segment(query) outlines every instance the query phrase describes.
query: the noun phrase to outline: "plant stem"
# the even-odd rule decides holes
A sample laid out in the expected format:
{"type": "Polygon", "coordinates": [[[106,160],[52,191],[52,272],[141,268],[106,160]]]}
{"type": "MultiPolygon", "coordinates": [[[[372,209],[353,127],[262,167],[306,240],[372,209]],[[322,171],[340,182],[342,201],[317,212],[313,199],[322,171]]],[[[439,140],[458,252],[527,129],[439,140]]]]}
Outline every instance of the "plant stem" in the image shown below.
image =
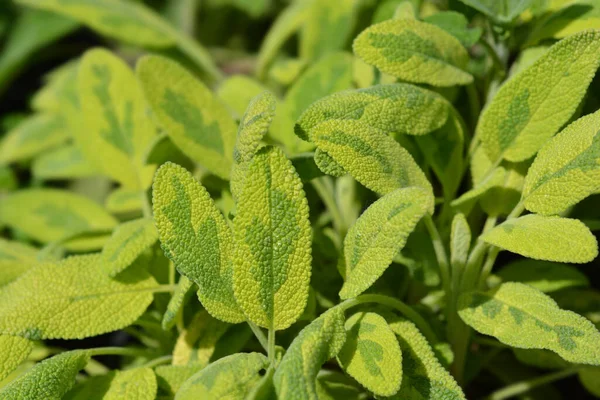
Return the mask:
{"type": "Polygon", "coordinates": [[[496,50],[487,40],[482,37],[479,41],[490,57],[492,61],[493,65],[495,69],[499,74],[502,79],[506,74],[506,68],[504,63],[501,59],[496,50]]]}
{"type": "Polygon", "coordinates": [[[268,331],[268,349],[267,351],[269,360],[271,364],[271,365],[275,365],[275,335],[276,331],[272,326],[268,331]]]}
{"type": "Polygon", "coordinates": [[[481,105],[478,92],[474,82],[466,86],[467,95],[469,104],[470,112],[470,123],[473,134],[473,138],[472,142],[474,142],[476,127],[481,108],[481,105]]]}
{"type": "Polygon", "coordinates": [[[152,214],[152,209],[149,202],[147,193],[144,189],[141,193],[142,209],[144,218],[152,218],[153,212],[152,214]]]}
{"type": "Polygon", "coordinates": [[[156,366],[169,363],[173,360],[173,356],[171,355],[166,355],[154,359],[142,365],[142,367],[150,368],[154,368],[156,366]]]}
{"type": "Polygon", "coordinates": [[[568,377],[577,373],[582,368],[579,366],[560,371],[535,378],[515,383],[496,391],[489,395],[486,399],[489,400],[502,400],[523,394],[536,387],[551,383],[558,380],[568,377]]]}
{"type": "Polygon", "coordinates": [[[436,256],[439,266],[443,289],[448,297],[451,293],[450,274],[448,258],[442,240],[430,214],[425,214],[424,221],[427,229],[431,238],[436,256]]]}
{"type": "Polygon", "coordinates": [[[250,321],[247,321],[247,322],[255,336],[265,351],[268,351],[268,342],[267,338],[262,331],[257,325],[250,321]]]}
{"type": "Polygon", "coordinates": [[[129,356],[133,357],[148,356],[148,350],[146,349],[129,348],[123,347],[101,347],[99,348],[95,348],[87,350],[91,356],[116,355],[129,356]]]}
{"type": "Polygon", "coordinates": [[[318,195],[319,195],[330,213],[332,218],[335,230],[339,233],[343,231],[345,226],[344,221],[337,203],[332,190],[325,185],[324,177],[320,177],[312,180],[311,182],[318,195]]]}

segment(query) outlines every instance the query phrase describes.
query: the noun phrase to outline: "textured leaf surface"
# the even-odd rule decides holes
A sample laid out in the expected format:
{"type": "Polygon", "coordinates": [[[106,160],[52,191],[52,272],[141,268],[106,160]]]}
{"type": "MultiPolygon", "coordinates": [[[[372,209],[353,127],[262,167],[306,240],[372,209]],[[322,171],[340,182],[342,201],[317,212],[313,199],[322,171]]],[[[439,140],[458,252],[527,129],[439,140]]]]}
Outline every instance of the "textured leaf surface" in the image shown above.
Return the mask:
{"type": "Polygon", "coordinates": [[[198,399],[231,400],[242,399],[261,378],[261,372],[264,372],[268,366],[268,360],[264,355],[257,353],[239,353],[221,359],[211,364],[191,377],[182,385],[174,400],[194,400],[198,399]]]}
{"type": "Polygon", "coordinates": [[[26,244],[14,241],[10,241],[0,238],[0,288],[14,280],[33,266],[37,264],[37,256],[38,250],[26,244]]]}
{"type": "Polygon", "coordinates": [[[553,12],[545,18],[541,19],[532,31],[529,36],[526,43],[529,45],[537,43],[545,39],[552,38],[560,39],[571,35],[586,29],[600,28],[600,4],[595,0],[579,0],[575,2],[555,1],[551,3],[561,6],[561,2],[565,6],[553,12]]]}
{"type": "Polygon", "coordinates": [[[231,231],[224,219],[207,192],[187,170],[175,164],[165,163],[157,172],[153,186],[153,206],[155,223],[159,233],[160,242],[165,253],[174,263],[179,272],[187,277],[199,286],[198,296],[203,305],[211,315],[224,321],[235,323],[246,320],[239,308],[233,295],[231,255],[233,251],[233,240],[231,231]]]}
{"type": "Polygon", "coordinates": [[[548,142],[540,151],[528,172],[523,193],[525,207],[532,212],[546,215],[559,213],[588,196],[600,190],[600,111],[581,118],[571,124],[548,142]]]}
{"type": "Polygon", "coordinates": [[[112,191],[107,197],[105,203],[106,209],[114,213],[127,213],[141,211],[142,207],[142,196],[141,192],[137,190],[120,187],[112,191]]]}
{"type": "Polygon", "coordinates": [[[236,118],[241,118],[244,114],[252,99],[259,95],[267,90],[261,83],[245,75],[233,75],[225,80],[219,87],[217,91],[218,96],[233,112],[236,118]]]}
{"type": "Polygon", "coordinates": [[[370,189],[380,194],[386,194],[398,188],[414,186],[431,191],[431,185],[410,154],[393,139],[382,132],[360,121],[347,120],[339,121],[324,121],[312,130],[313,138],[319,149],[325,152],[358,181],[370,189]]]}
{"type": "MultiPolygon", "coordinates": [[[[186,366],[166,365],[162,365],[155,368],[154,371],[156,375],[159,396],[162,395],[168,399],[173,399],[175,395],[183,383],[202,368],[198,366],[186,366]]],[[[157,398],[162,399],[162,396],[157,398]]]]}
{"type": "Polygon", "coordinates": [[[97,230],[110,230],[117,225],[117,221],[100,206],[85,197],[70,192],[53,189],[26,189],[14,193],[0,200],[0,222],[20,230],[35,239],[44,243],[55,241],[79,232],[97,230]]]}
{"type": "Polygon", "coordinates": [[[157,380],[153,370],[149,368],[142,367],[119,371],[113,371],[105,375],[93,377],[69,391],[64,398],[66,400],[119,400],[123,399],[130,400],[155,400],[157,391],[157,380]]]}
{"type": "Polygon", "coordinates": [[[336,356],[344,344],[346,337],[344,313],[339,307],[334,307],[324,313],[301,331],[296,337],[286,352],[274,376],[274,383],[278,398],[293,399],[317,399],[316,379],[322,365],[328,360],[336,356]]]}
{"type": "Polygon", "coordinates": [[[2,358],[0,360],[0,381],[7,377],[14,370],[28,357],[33,348],[33,342],[27,339],[18,336],[0,335],[0,354],[2,354],[2,358]]]}
{"type": "Polygon", "coordinates": [[[355,314],[345,322],[345,326],[347,333],[347,339],[337,356],[338,361],[345,372],[354,378],[370,391],[379,396],[390,396],[395,394],[400,388],[402,377],[402,354],[395,336],[384,318],[375,313],[369,312],[355,314]]]}
{"type": "Polygon", "coordinates": [[[111,237],[104,246],[102,253],[102,260],[109,276],[113,277],[132,264],[139,255],[145,250],[154,244],[158,239],[158,233],[151,218],[143,218],[126,222],[118,226],[114,231],[111,237]]]}
{"type": "Polygon", "coordinates": [[[284,329],[291,325],[303,312],[307,301],[311,268],[311,250],[312,232],[308,218],[309,212],[301,181],[290,162],[279,149],[270,147],[262,150],[256,155],[247,172],[244,189],[239,199],[234,225],[236,247],[234,261],[234,290],[236,299],[249,320],[264,328],[284,329]]]}
{"type": "Polygon", "coordinates": [[[70,179],[102,175],[100,170],[85,157],[77,145],[70,144],[42,154],[33,161],[31,168],[33,174],[37,179],[46,180],[53,180],[70,179]]]}
{"type": "Polygon", "coordinates": [[[394,257],[404,246],[408,237],[424,214],[433,207],[433,198],[430,192],[420,188],[404,188],[396,190],[381,198],[370,206],[358,219],[348,232],[344,242],[344,254],[346,266],[346,280],[340,292],[340,298],[345,299],[355,297],[371,286],[383,273],[391,263],[394,257]]]}
{"type": "Polygon", "coordinates": [[[108,278],[100,261],[100,255],[89,255],[85,256],[73,256],[60,262],[43,264],[30,270],[18,280],[7,286],[0,293],[0,333],[17,335],[34,340],[58,338],[67,339],[79,339],[120,329],[134,322],[146,309],[153,299],[151,289],[156,286],[156,282],[145,270],[145,265],[134,265],[115,279],[108,278]]]}
{"type": "Polygon", "coordinates": [[[36,364],[33,368],[0,390],[0,398],[7,400],[37,400],[41,399],[50,400],[60,400],[67,391],[72,387],[75,382],[75,378],[79,371],[84,368],[90,358],[89,354],[84,351],[71,351],[60,354],[36,364]]]}
{"type": "Polygon", "coordinates": [[[167,306],[167,310],[166,310],[162,320],[162,326],[165,331],[173,327],[176,321],[176,317],[181,311],[182,306],[184,302],[186,295],[193,285],[193,282],[186,277],[181,275],[177,287],[172,296],[167,306]]]}
{"type": "Polygon", "coordinates": [[[572,36],[559,42],[553,46],[531,66],[509,80],[503,85],[483,112],[477,127],[477,134],[493,163],[502,158],[515,162],[525,160],[533,156],[547,140],[551,137],[570,119],[584,95],[600,63],[597,55],[600,50],[600,31],[587,31],[572,36]]]}
{"type": "MultiPolygon", "coordinates": [[[[442,11],[424,18],[423,21],[439,27],[458,39],[464,47],[468,47],[473,46],[479,39],[482,33],[481,27],[468,28],[469,23],[466,17],[461,13],[453,11],[442,11]]],[[[410,4],[410,2],[404,2],[406,3],[410,4]]]]}
{"type": "Polygon", "coordinates": [[[413,323],[401,317],[387,318],[391,330],[396,334],[402,353],[402,381],[400,390],[392,399],[405,400],[427,400],[431,399],[462,400],[466,399],[460,387],[449,373],[440,363],[434,352],[425,338],[413,323]]]}
{"type": "Polygon", "coordinates": [[[203,367],[207,366],[214,352],[216,344],[230,326],[230,325],[214,318],[204,310],[195,315],[184,331],[182,331],[177,341],[173,350],[173,365],[199,365],[203,367]]]}
{"type": "Polygon", "coordinates": [[[545,261],[529,260],[520,260],[511,263],[502,268],[497,274],[505,283],[510,281],[523,283],[533,287],[545,293],[556,291],[571,287],[588,286],[589,282],[585,274],[581,273],[574,267],[567,265],[545,261]]]}
{"type": "Polygon", "coordinates": [[[146,189],[149,185],[155,168],[145,165],[145,152],[156,135],[156,128],[147,114],[145,101],[139,85],[133,73],[126,63],[108,51],[101,49],[93,49],[84,54],[78,72],[78,89],[83,122],[88,129],[77,129],[75,137],[80,148],[87,159],[91,161],[106,174],[129,188],[146,189]]]}
{"type": "Polygon", "coordinates": [[[514,347],[532,349],[546,349],[554,351],[567,361],[578,363],[600,365],[600,350],[597,345],[600,340],[600,334],[593,324],[583,317],[570,311],[561,310],[551,298],[533,288],[521,283],[509,282],[490,292],[477,291],[461,294],[458,303],[459,315],[470,326],[481,333],[493,336],[502,342],[514,347]]]}
{"type": "Polygon", "coordinates": [[[238,198],[241,193],[243,186],[246,172],[251,161],[257,151],[264,136],[267,132],[275,115],[276,99],[270,92],[265,91],[252,99],[239,124],[236,143],[233,152],[233,164],[231,174],[230,188],[234,198],[238,198]]]}
{"type": "Polygon", "coordinates": [[[384,72],[406,81],[418,83],[425,83],[435,86],[447,86],[468,84],[474,79],[465,69],[469,58],[468,54],[458,39],[437,26],[411,19],[392,19],[371,26],[361,33],[355,40],[353,45],[354,53],[369,64],[373,65],[384,72]]]}
{"type": "Polygon", "coordinates": [[[472,7],[491,18],[495,21],[504,24],[510,23],[530,6],[534,2],[531,0],[459,0],[462,2],[472,7]]]}
{"type": "Polygon", "coordinates": [[[158,121],[176,145],[188,156],[202,165],[221,178],[228,179],[231,170],[233,150],[236,138],[236,127],[227,109],[212,93],[206,86],[180,65],[166,58],[157,56],[146,56],[137,63],[137,72],[147,99],[158,121]]]}
{"type": "Polygon", "coordinates": [[[534,259],[562,262],[585,263],[594,259],[598,253],[598,246],[595,238],[586,226],[579,220],[556,217],[546,217],[532,214],[515,219],[508,220],[482,236],[482,240],[506,250],[534,259]]]}
{"type": "Polygon", "coordinates": [[[464,215],[459,213],[453,219],[451,227],[450,251],[451,259],[451,263],[454,268],[462,269],[466,263],[471,245],[471,232],[469,224],[464,215]]]}

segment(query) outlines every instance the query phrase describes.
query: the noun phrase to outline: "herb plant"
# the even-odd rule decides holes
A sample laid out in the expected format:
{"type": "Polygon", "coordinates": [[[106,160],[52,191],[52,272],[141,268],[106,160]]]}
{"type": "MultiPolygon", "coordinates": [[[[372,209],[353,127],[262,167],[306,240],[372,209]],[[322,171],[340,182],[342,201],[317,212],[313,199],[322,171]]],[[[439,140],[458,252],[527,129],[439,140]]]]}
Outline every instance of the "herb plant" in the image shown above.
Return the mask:
{"type": "Polygon", "coordinates": [[[0,90],[10,95],[20,72],[44,47],[59,48],[77,32],[105,45],[87,49],[51,71],[31,98],[29,115],[4,115],[5,133],[0,142],[0,342],[0,399],[401,399],[405,400],[524,399],[600,396],[600,296],[597,273],[587,266],[599,255],[594,231],[600,228],[600,82],[593,79],[600,64],[600,5],[597,1],[470,0],[452,1],[298,0],[284,4],[274,0],[210,0],[201,11],[208,28],[206,48],[195,39],[196,1],[54,0],[14,0],[0,26],[6,41],[0,57],[0,90]],[[244,38],[244,27],[272,20],[272,25],[258,46],[244,38]],[[223,20],[233,40],[221,39],[223,20]]]}

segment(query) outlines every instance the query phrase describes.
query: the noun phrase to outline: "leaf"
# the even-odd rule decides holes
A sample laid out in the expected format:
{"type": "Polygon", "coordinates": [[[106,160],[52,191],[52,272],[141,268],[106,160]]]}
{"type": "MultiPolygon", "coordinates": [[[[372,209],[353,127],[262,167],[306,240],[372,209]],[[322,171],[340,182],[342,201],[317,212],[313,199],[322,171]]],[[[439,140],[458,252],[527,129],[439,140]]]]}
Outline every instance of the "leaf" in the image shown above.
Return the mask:
{"type": "Polygon", "coordinates": [[[443,399],[448,400],[466,400],[465,396],[460,387],[449,373],[441,364],[425,338],[413,323],[401,317],[395,316],[387,319],[390,329],[395,333],[402,352],[402,381],[400,390],[392,399],[413,400],[443,399]]]}
{"type": "Polygon", "coordinates": [[[548,142],[541,150],[528,171],[523,192],[524,204],[527,209],[533,212],[545,215],[560,213],[600,189],[600,117],[600,111],[581,118],[571,124],[548,142]]]}
{"type": "Polygon", "coordinates": [[[455,215],[452,221],[451,230],[450,247],[451,263],[453,270],[460,274],[463,268],[466,264],[472,239],[470,227],[464,214],[459,213],[455,215]]]}
{"type": "Polygon", "coordinates": [[[0,288],[16,279],[30,268],[37,264],[37,258],[38,250],[24,243],[14,241],[10,241],[0,238],[0,288]]]}
{"type": "Polygon", "coordinates": [[[586,226],[578,220],[556,217],[546,217],[531,214],[515,219],[508,220],[483,235],[481,239],[488,243],[529,258],[560,262],[585,263],[593,260],[598,255],[598,246],[595,238],[586,226]]]}
{"type": "Polygon", "coordinates": [[[30,370],[16,379],[0,390],[0,397],[5,400],[36,400],[40,399],[53,400],[59,400],[68,392],[75,382],[75,378],[79,371],[84,368],[90,358],[89,352],[76,350],[62,353],[38,363],[30,370]]]}
{"type": "Polygon", "coordinates": [[[18,126],[7,133],[2,139],[0,143],[0,164],[6,164],[29,159],[45,151],[53,148],[65,142],[69,136],[64,123],[61,117],[56,115],[43,113],[45,114],[36,114],[24,120],[18,126]]]}
{"type": "Polygon", "coordinates": [[[162,321],[162,326],[163,330],[168,330],[172,328],[176,322],[176,318],[181,311],[182,313],[182,307],[187,294],[193,285],[193,284],[186,276],[181,276],[178,283],[177,287],[172,296],[168,304],[164,315],[162,321]]]}
{"type": "Polygon", "coordinates": [[[336,356],[346,341],[346,332],[344,326],[344,313],[340,307],[333,307],[305,327],[296,337],[284,355],[276,371],[273,379],[278,398],[285,399],[317,399],[317,388],[316,379],[322,365],[328,360],[336,356]]]}
{"type": "Polygon", "coordinates": [[[0,361],[0,381],[4,380],[8,375],[12,372],[25,360],[26,360],[33,348],[33,342],[27,339],[18,336],[0,335],[0,354],[2,354],[2,358],[0,361]]]}
{"type": "Polygon", "coordinates": [[[287,328],[302,314],[307,301],[311,269],[311,247],[312,235],[309,218],[308,206],[301,182],[290,161],[286,159],[282,151],[269,146],[256,154],[247,172],[243,191],[239,198],[236,216],[234,220],[235,248],[233,281],[235,298],[249,320],[265,328],[278,330],[287,328]]]}
{"type": "Polygon", "coordinates": [[[217,95],[230,109],[236,118],[241,118],[244,114],[252,99],[259,95],[267,90],[264,86],[255,80],[245,75],[233,75],[225,80],[219,87],[217,91],[217,95]]]}
{"type": "Polygon", "coordinates": [[[405,245],[408,235],[412,232],[419,221],[433,206],[433,197],[430,192],[420,188],[409,187],[395,190],[381,198],[370,206],[358,219],[348,232],[344,241],[344,253],[346,269],[346,280],[339,294],[341,299],[346,299],[355,297],[371,286],[383,273],[391,263],[394,257],[405,245]]]}
{"type": "Polygon", "coordinates": [[[300,75],[305,69],[307,65],[307,61],[297,58],[286,58],[280,57],[274,62],[273,66],[269,69],[268,76],[269,79],[282,86],[286,87],[295,82],[300,75]]]}
{"type": "Polygon", "coordinates": [[[130,325],[144,312],[153,299],[151,290],[156,286],[156,282],[145,270],[145,265],[138,264],[125,271],[116,279],[109,278],[106,274],[99,254],[82,256],[72,256],[60,262],[43,264],[33,268],[16,281],[2,289],[0,293],[0,333],[20,336],[33,340],[61,338],[62,339],[79,339],[117,330],[130,325]]]}
{"type": "Polygon", "coordinates": [[[154,369],[157,381],[159,398],[162,399],[161,394],[167,399],[173,399],[183,383],[202,368],[198,366],[187,366],[165,365],[161,365],[154,369]]]}
{"type": "Polygon", "coordinates": [[[549,38],[561,39],[581,31],[588,29],[596,29],[600,28],[600,5],[594,0],[579,0],[576,2],[564,2],[565,6],[551,13],[546,17],[541,19],[531,31],[526,42],[528,46],[549,38]]]}
{"type": "Polygon", "coordinates": [[[347,174],[343,167],[337,163],[334,159],[325,152],[317,148],[314,153],[314,161],[319,170],[323,173],[329,175],[336,177],[341,177],[347,174]]]}
{"type": "Polygon", "coordinates": [[[529,8],[533,1],[534,0],[459,0],[463,3],[472,7],[489,17],[497,23],[501,25],[511,24],[519,15],[529,8]]]}
{"type": "Polygon", "coordinates": [[[600,397],[600,368],[596,367],[587,367],[589,368],[584,368],[579,371],[579,379],[581,383],[587,390],[590,393],[596,397],[600,397]]]}
{"type": "Polygon", "coordinates": [[[321,123],[312,130],[313,139],[318,148],[326,153],[359,182],[368,188],[380,194],[386,194],[398,188],[414,186],[423,188],[428,191],[432,190],[429,182],[410,154],[393,139],[377,129],[373,128],[361,121],[345,120],[339,121],[334,120],[321,123]]]}
{"type": "Polygon", "coordinates": [[[567,265],[545,261],[525,260],[520,260],[511,263],[502,268],[497,274],[505,283],[510,281],[523,283],[533,287],[538,290],[545,293],[556,291],[571,287],[585,286],[589,286],[589,282],[585,274],[581,273],[574,267],[567,265]]]}
{"type": "Polygon", "coordinates": [[[326,370],[322,370],[317,377],[317,395],[319,400],[334,400],[338,399],[351,400],[358,400],[362,398],[363,390],[357,386],[354,380],[342,373],[326,370]]]}
{"type": "Polygon", "coordinates": [[[502,158],[514,162],[522,161],[531,157],[541,148],[543,144],[557,132],[559,128],[569,121],[583,97],[600,63],[597,53],[600,49],[600,31],[587,31],[572,36],[559,42],[552,47],[532,65],[505,83],[484,110],[479,121],[476,134],[493,163],[502,158]]]}
{"type": "Polygon", "coordinates": [[[235,124],[224,105],[216,99],[210,90],[183,67],[167,58],[156,56],[144,56],[137,64],[137,74],[147,99],[159,123],[173,141],[187,156],[200,163],[210,171],[223,179],[228,179],[231,170],[233,150],[236,136],[235,124]]]}
{"type": "Polygon", "coordinates": [[[239,353],[221,359],[211,364],[194,375],[183,384],[176,395],[175,400],[194,400],[198,399],[217,400],[235,400],[243,398],[251,389],[256,384],[261,380],[261,372],[267,371],[268,363],[267,357],[259,353],[239,353]]]}
{"type": "Polygon", "coordinates": [[[560,309],[554,300],[537,290],[522,283],[508,282],[489,292],[474,291],[462,294],[458,301],[458,312],[463,321],[478,332],[496,337],[501,342],[517,348],[536,349],[547,349],[553,351],[569,362],[600,365],[600,351],[597,346],[600,334],[591,322],[578,314],[560,309]]]}
{"type": "Polygon", "coordinates": [[[465,71],[469,58],[468,54],[460,42],[453,36],[437,26],[411,19],[392,19],[371,26],[359,34],[355,40],[353,46],[354,53],[369,64],[404,81],[428,84],[441,87],[468,84],[473,81],[473,77],[465,71]]]}
{"type": "Polygon", "coordinates": [[[460,41],[462,45],[468,48],[474,45],[479,39],[482,33],[482,29],[478,27],[470,28],[468,26],[469,22],[463,14],[453,11],[442,11],[423,18],[424,22],[437,26],[449,33],[460,41]]]}
{"type": "Polygon", "coordinates": [[[173,350],[173,365],[199,365],[205,368],[209,363],[216,344],[231,325],[211,317],[209,313],[204,310],[195,314],[193,318],[186,328],[180,334],[173,350]]]}
{"type": "Polygon", "coordinates": [[[100,170],[87,160],[78,146],[71,144],[44,153],[35,158],[31,167],[32,172],[35,178],[42,180],[61,180],[88,177],[101,175],[100,170]]]}
{"type": "Polygon", "coordinates": [[[242,322],[245,318],[234,297],[232,283],[233,276],[231,255],[233,251],[233,240],[231,231],[221,214],[217,209],[205,188],[199,184],[189,172],[173,163],[165,163],[157,171],[153,187],[153,202],[154,218],[162,247],[165,253],[175,264],[178,271],[199,286],[198,297],[207,311],[214,317],[227,322],[235,323],[242,322]]]}
{"type": "Polygon", "coordinates": [[[553,352],[548,350],[534,349],[525,349],[513,348],[512,350],[517,360],[523,364],[533,366],[540,369],[563,369],[568,367],[571,365],[553,352]]]}
{"type": "Polygon", "coordinates": [[[102,251],[102,262],[109,276],[114,277],[131,265],[140,254],[155,243],[158,239],[158,233],[155,227],[152,219],[146,218],[139,219],[126,222],[116,227],[111,237],[105,245],[102,251]]]}
{"type": "Polygon", "coordinates": [[[122,371],[112,371],[105,375],[93,377],[72,389],[65,397],[66,400],[118,400],[122,399],[133,400],[155,400],[157,391],[157,380],[153,370],[145,367],[139,367],[122,371]]]}
{"type": "Polygon", "coordinates": [[[113,213],[129,213],[141,211],[142,207],[142,191],[134,190],[121,187],[112,191],[107,197],[105,201],[105,206],[107,210],[113,213]]]}
{"type": "Polygon", "coordinates": [[[147,114],[145,101],[138,83],[129,67],[120,59],[108,51],[101,49],[93,49],[86,52],[82,58],[78,72],[78,90],[83,122],[89,129],[76,131],[75,138],[85,157],[96,165],[100,170],[126,187],[134,189],[145,189],[149,187],[154,170],[153,166],[145,166],[145,152],[156,135],[156,128],[147,114]]]}
{"type": "Polygon", "coordinates": [[[559,307],[575,312],[587,318],[596,325],[597,328],[600,328],[600,292],[590,288],[573,288],[551,293],[552,298],[556,301],[559,307]]]}
{"type": "Polygon", "coordinates": [[[290,88],[286,94],[285,100],[273,122],[271,136],[285,145],[287,150],[293,153],[299,153],[312,149],[313,146],[300,141],[293,133],[294,125],[303,112],[315,102],[322,98],[338,91],[347,89],[352,86],[352,60],[348,53],[336,52],[320,59],[316,62],[301,75],[290,88]]]}
{"type": "MultiPolygon", "coordinates": [[[[55,189],[25,189],[13,193],[0,199],[0,222],[22,231],[34,239],[44,243],[56,241],[77,233],[88,231],[112,230],[118,222],[100,206],[87,198],[74,193],[55,189]]],[[[81,241],[79,246],[73,241],[64,245],[69,249],[86,249],[87,245],[81,241]]]]}
{"type": "Polygon", "coordinates": [[[355,314],[346,321],[345,328],[347,332],[347,339],[337,356],[338,362],[344,371],[355,379],[370,391],[379,396],[392,396],[399,390],[402,378],[402,354],[394,334],[383,317],[371,312],[361,312],[355,314]]]}
{"type": "MultiPolygon", "coordinates": [[[[62,115],[64,117],[68,117],[68,113],[61,105],[66,102],[77,102],[77,93],[76,82],[77,72],[79,68],[79,59],[74,59],[63,64],[52,70],[44,76],[44,85],[34,95],[30,103],[32,108],[37,111],[62,115]]],[[[44,12],[39,12],[46,16],[54,16],[55,14],[44,12]]]]}
{"type": "Polygon", "coordinates": [[[267,132],[275,115],[276,99],[270,92],[265,91],[252,99],[248,107],[239,124],[237,138],[233,153],[233,166],[232,166],[230,187],[233,197],[237,199],[240,195],[242,191],[246,174],[248,167],[259,147],[264,136],[267,132]]]}

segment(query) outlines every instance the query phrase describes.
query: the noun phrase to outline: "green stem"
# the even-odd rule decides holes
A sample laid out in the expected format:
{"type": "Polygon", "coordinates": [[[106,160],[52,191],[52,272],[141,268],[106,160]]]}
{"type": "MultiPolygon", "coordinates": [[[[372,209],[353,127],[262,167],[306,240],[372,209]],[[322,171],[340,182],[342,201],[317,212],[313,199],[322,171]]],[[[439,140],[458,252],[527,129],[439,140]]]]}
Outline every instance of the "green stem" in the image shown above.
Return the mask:
{"type": "Polygon", "coordinates": [[[262,331],[257,325],[250,321],[247,321],[247,322],[255,336],[265,351],[268,351],[268,342],[267,338],[262,331]]]}
{"type": "Polygon", "coordinates": [[[153,212],[152,214],[152,209],[149,201],[147,192],[144,190],[141,192],[142,208],[144,218],[152,218],[153,212]]]}
{"type": "Polygon", "coordinates": [[[448,258],[440,235],[430,214],[425,214],[424,221],[427,229],[431,238],[439,267],[442,284],[446,296],[449,296],[451,293],[450,274],[448,258]]]}
{"type": "MultiPolygon", "coordinates": [[[[475,132],[478,119],[481,109],[481,105],[478,92],[474,82],[470,83],[466,88],[469,105],[470,111],[470,115],[471,119],[470,120],[472,132],[475,132]]],[[[475,133],[474,134],[472,142],[474,142],[475,133]]]]}
{"type": "Polygon", "coordinates": [[[581,368],[580,366],[566,369],[560,371],[535,378],[515,383],[496,391],[489,395],[486,399],[489,400],[502,400],[520,395],[525,393],[536,387],[542,386],[573,375],[577,373],[581,368]]]}
{"type": "Polygon", "coordinates": [[[274,328],[272,326],[268,331],[268,347],[267,351],[269,360],[271,364],[271,365],[275,365],[275,336],[276,332],[274,328]]]}
{"type": "Polygon", "coordinates": [[[324,179],[327,179],[322,177],[314,179],[311,182],[317,193],[321,198],[327,209],[330,212],[335,230],[339,233],[344,231],[344,220],[335,198],[332,190],[326,186],[324,179]]]}
{"type": "Polygon", "coordinates": [[[148,355],[148,349],[141,349],[121,347],[101,347],[99,348],[93,348],[87,350],[91,356],[116,355],[136,357],[142,357],[148,355]]]}
{"type": "Polygon", "coordinates": [[[166,355],[154,359],[142,365],[141,367],[152,368],[153,368],[160,365],[169,363],[173,360],[173,356],[171,355],[166,355]]]}
{"type": "Polygon", "coordinates": [[[500,57],[497,52],[494,48],[487,40],[482,37],[479,41],[490,57],[492,61],[493,65],[495,69],[499,74],[501,79],[506,75],[506,68],[500,57]]]}

